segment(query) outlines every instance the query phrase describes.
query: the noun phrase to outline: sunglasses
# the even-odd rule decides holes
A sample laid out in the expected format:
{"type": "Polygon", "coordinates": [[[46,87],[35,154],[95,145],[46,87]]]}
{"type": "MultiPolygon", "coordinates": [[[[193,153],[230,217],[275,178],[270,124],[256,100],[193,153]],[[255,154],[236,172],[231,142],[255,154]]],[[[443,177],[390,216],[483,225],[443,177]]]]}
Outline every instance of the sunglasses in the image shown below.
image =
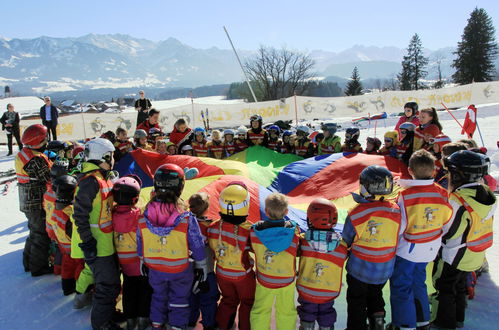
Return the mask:
{"type": "Polygon", "coordinates": [[[400,132],[402,134],[407,134],[408,130],[404,129],[401,129],[400,132]]]}
{"type": "Polygon", "coordinates": [[[385,138],[384,140],[386,143],[390,143],[393,142],[393,139],[389,138],[385,138]]]}

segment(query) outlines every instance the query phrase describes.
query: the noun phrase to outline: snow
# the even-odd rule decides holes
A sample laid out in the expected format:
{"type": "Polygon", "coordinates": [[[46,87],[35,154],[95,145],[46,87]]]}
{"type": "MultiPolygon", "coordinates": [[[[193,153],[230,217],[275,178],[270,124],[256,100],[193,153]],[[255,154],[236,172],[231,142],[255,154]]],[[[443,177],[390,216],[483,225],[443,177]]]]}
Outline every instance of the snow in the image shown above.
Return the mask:
{"type": "Polygon", "coordinates": [[[39,114],[40,109],[44,104],[43,100],[38,97],[32,96],[25,96],[23,97],[12,97],[0,99],[0,107],[1,111],[5,111],[4,110],[9,103],[13,104],[15,108],[15,111],[19,113],[21,117],[34,114],[39,114]]]}
{"type": "MultiPolygon", "coordinates": [[[[23,329],[32,328],[55,329],[90,329],[89,308],[81,310],[72,310],[72,296],[63,297],[58,276],[45,276],[33,279],[28,273],[24,273],[22,263],[22,251],[28,230],[24,215],[19,211],[17,189],[14,184],[7,195],[0,197],[0,209],[3,215],[0,225],[0,312],[0,329],[23,329]]],[[[499,321],[499,264],[499,249],[496,243],[486,254],[490,267],[490,272],[481,276],[478,280],[475,299],[468,302],[465,329],[496,329],[499,321]]],[[[478,105],[478,120],[486,147],[492,162],[491,171],[494,177],[499,180],[499,151],[496,144],[499,135],[496,130],[499,125],[499,105],[478,105]]],[[[445,133],[455,140],[461,138],[460,131],[456,122],[447,113],[439,113],[445,133]]],[[[337,328],[341,329],[346,327],[346,288],[344,284],[342,293],[335,303],[338,314],[337,328]]],[[[393,129],[398,117],[377,121],[376,134],[379,138],[388,130],[393,129]]],[[[155,102],[155,106],[162,107],[191,103],[189,98],[176,100],[155,102]]],[[[2,156],[0,160],[0,172],[14,167],[14,157],[2,156]]],[[[375,134],[374,123],[369,127],[364,121],[360,140],[364,142],[366,137],[375,134]]],[[[203,98],[203,102],[224,102],[219,97],[203,98]]],[[[465,109],[452,111],[462,121],[465,114],[465,109]]],[[[339,121],[344,128],[349,127],[351,118],[345,118],[339,121]]],[[[390,321],[389,298],[385,296],[387,311],[387,321],[390,321]]],[[[494,223],[494,233],[499,236],[499,220],[494,223]]],[[[6,151],[5,146],[0,146],[0,154],[4,155],[6,151]]],[[[499,208],[494,216],[499,217],[499,208]]],[[[344,132],[340,130],[340,134],[344,139],[344,132]]],[[[477,134],[477,141],[481,144],[477,134]]]]}

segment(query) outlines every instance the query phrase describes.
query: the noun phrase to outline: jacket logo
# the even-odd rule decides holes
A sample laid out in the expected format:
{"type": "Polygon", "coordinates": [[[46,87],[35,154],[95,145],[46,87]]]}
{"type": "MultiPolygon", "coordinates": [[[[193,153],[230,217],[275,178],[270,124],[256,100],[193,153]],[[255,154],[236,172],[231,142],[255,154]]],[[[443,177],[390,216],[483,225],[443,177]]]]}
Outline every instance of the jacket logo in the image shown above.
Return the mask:
{"type": "MultiPolygon", "coordinates": [[[[373,220],[369,220],[367,226],[367,231],[368,231],[370,236],[377,236],[380,232],[378,226],[382,225],[382,223],[377,223],[377,222],[373,220]]],[[[373,238],[374,240],[374,237],[373,238]]]]}
{"type": "Polygon", "coordinates": [[[226,251],[227,247],[223,244],[218,246],[218,254],[221,258],[222,257],[226,256],[226,251]]]}
{"type": "Polygon", "coordinates": [[[434,218],[433,212],[440,210],[438,209],[433,209],[430,207],[426,207],[424,210],[424,218],[425,218],[427,222],[433,222],[434,218]]]}
{"type": "Polygon", "coordinates": [[[273,256],[274,256],[278,253],[276,253],[272,251],[267,249],[264,254],[264,260],[266,264],[269,264],[273,262],[273,256]]]}
{"type": "Polygon", "coordinates": [[[161,245],[166,245],[167,241],[166,237],[165,236],[161,236],[163,237],[160,237],[159,241],[161,245]]]}
{"type": "Polygon", "coordinates": [[[120,233],[121,234],[118,234],[117,238],[118,242],[122,242],[124,239],[124,235],[120,233]]]}
{"type": "Polygon", "coordinates": [[[321,263],[316,263],[314,269],[315,276],[318,278],[324,275],[324,269],[329,268],[329,267],[324,265],[321,263]]]}

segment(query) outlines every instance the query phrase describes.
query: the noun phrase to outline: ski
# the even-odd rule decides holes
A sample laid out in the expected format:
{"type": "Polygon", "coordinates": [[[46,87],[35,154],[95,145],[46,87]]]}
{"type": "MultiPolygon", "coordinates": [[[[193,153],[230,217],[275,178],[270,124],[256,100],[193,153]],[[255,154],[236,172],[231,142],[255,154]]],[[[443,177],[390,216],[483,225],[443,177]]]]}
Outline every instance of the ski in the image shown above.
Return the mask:
{"type": "Polygon", "coordinates": [[[4,186],[1,191],[1,195],[3,196],[7,195],[13,182],[17,180],[17,178],[10,178],[12,179],[2,181],[1,184],[4,184],[4,186]]]}
{"type": "Polygon", "coordinates": [[[0,180],[0,185],[3,184],[7,184],[5,183],[9,182],[13,181],[17,179],[18,178],[14,176],[12,177],[13,176],[0,180]]]}
{"type": "Polygon", "coordinates": [[[0,178],[11,176],[16,174],[15,169],[10,169],[6,171],[0,171],[0,178]]]}
{"type": "Polygon", "coordinates": [[[206,107],[206,118],[207,126],[207,130],[210,130],[209,117],[208,107],[207,109],[206,107]]]}
{"type": "Polygon", "coordinates": [[[205,111],[201,110],[201,114],[203,122],[203,123],[205,130],[207,130],[207,126],[205,118],[204,112],[205,111]]]}

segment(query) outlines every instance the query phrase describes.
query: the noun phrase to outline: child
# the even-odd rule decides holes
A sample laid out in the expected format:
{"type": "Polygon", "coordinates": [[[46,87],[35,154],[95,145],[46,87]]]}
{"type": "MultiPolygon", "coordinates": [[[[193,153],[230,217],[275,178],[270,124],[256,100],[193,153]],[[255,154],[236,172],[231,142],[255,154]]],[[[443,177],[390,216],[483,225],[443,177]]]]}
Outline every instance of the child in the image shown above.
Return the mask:
{"type": "Polygon", "coordinates": [[[170,155],[175,155],[177,154],[177,150],[176,146],[173,142],[169,141],[165,144],[167,154],[170,155]]]}
{"type": "Polygon", "coordinates": [[[400,139],[400,143],[397,147],[397,152],[398,158],[406,164],[408,164],[409,159],[413,152],[413,148],[414,134],[416,127],[413,123],[407,122],[399,125],[400,139]]]}
{"type": "Polygon", "coordinates": [[[150,128],[148,134],[148,141],[151,147],[154,149],[156,146],[157,141],[163,139],[163,134],[159,128],[153,127],[154,128],[150,128]]]}
{"type": "MultiPolygon", "coordinates": [[[[455,152],[462,150],[467,150],[466,144],[457,142],[458,143],[448,143],[442,147],[442,164],[445,160],[445,158],[449,157],[451,155],[455,152]]],[[[447,190],[448,188],[448,170],[442,165],[442,168],[439,174],[438,172],[435,178],[435,182],[436,182],[445,189],[447,190]]]]}
{"type": "Polygon", "coordinates": [[[54,230],[60,252],[62,256],[61,269],[61,287],[65,296],[75,293],[76,289],[76,281],[84,267],[83,259],[75,259],[71,258],[71,238],[72,224],[69,220],[73,212],[73,202],[74,194],[77,184],[77,180],[73,176],[67,175],[62,175],[53,180],[53,187],[56,195],[55,208],[52,214],[52,219],[55,224],[54,230]]]}
{"type": "Polygon", "coordinates": [[[220,210],[220,220],[213,222],[208,229],[208,237],[210,248],[215,252],[217,280],[222,296],[218,309],[216,318],[219,328],[223,330],[233,329],[235,318],[238,313],[238,329],[245,330],[250,330],[250,312],[254,302],[255,288],[256,284],[255,275],[252,269],[253,262],[249,254],[249,240],[251,223],[246,221],[250,205],[250,196],[243,182],[230,182],[222,191],[219,198],[220,210]]]}
{"type": "Polygon", "coordinates": [[[208,152],[208,156],[216,159],[220,159],[224,158],[224,147],[221,139],[221,135],[220,131],[216,130],[213,130],[211,135],[212,139],[211,141],[207,143],[208,152]]]}
{"type": "Polygon", "coordinates": [[[132,142],[128,139],[128,134],[126,129],[119,127],[118,127],[116,131],[116,140],[114,144],[116,150],[115,151],[114,156],[115,162],[119,161],[121,158],[129,152],[133,150],[133,146],[132,142]]]}
{"type": "Polygon", "coordinates": [[[156,142],[156,146],[155,151],[160,154],[163,155],[164,155],[168,154],[167,147],[167,140],[160,140],[156,142]]]}
{"type": "Polygon", "coordinates": [[[194,155],[198,157],[207,157],[208,155],[208,150],[206,136],[206,132],[204,128],[198,127],[194,129],[194,140],[192,143],[192,147],[194,151],[194,155]]]}
{"type": "Polygon", "coordinates": [[[230,129],[226,129],[224,132],[224,140],[223,142],[224,154],[228,157],[236,153],[237,147],[236,143],[234,139],[235,134],[234,130],[230,129]]]}
{"type": "Polygon", "coordinates": [[[252,329],[270,329],[272,310],[275,300],[276,329],[295,329],[296,325],[295,290],[296,258],[299,239],[299,229],[295,223],[284,219],[288,211],[288,202],[286,196],[279,193],[272,193],[265,199],[265,213],[269,220],[261,221],[252,226],[250,237],[252,249],[255,254],[257,277],[257,284],[255,294],[255,302],[251,311],[250,321],[252,329]]]}
{"type": "Polygon", "coordinates": [[[350,251],[349,259],[346,266],[347,274],[347,329],[366,329],[366,320],[369,319],[370,329],[377,330],[384,329],[385,304],[383,297],[382,289],[392,274],[399,230],[401,220],[400,209],[395,203],[385,199],[393,190],[393,178],[391,172],[384,167],[373,165],[364,169],[360,175],[360,195],[354,194],[354,200],[359,204],[350,211],[346,220],[342,236],[350,251]]]}
{"type": "Polygon", "coordinates": [[[269,137],[267,147],[268,148],[274,151],[277,151],[280,147],[281,141],[279,138],[280,134],[280,130],[279,126],[275,125],[271,125],[267,130],[269,137]]]}
{"type": "Polygon", "coordinates": [[[320,143],[318,143],[318,155],[329,154],[337,153],[341,151],[341,138],[336,135],[337,129],[337,123],[325,123],[321,125],[324,133],[324,140],[320,143]]]}
{"type": "Polygon", "coordinates": [[[380,148],[382,143],[381,142],[378,138],[374,137],[368,137],[366,140],[366,148],[364,152],[366,154],[378,155],[379,151],[380,148]]]}
{"type": "Polygon", "coordinates": [[[191,293],[189,304],[191,309],[189,323],[189,327],[195,327],[197,323],[201,310],[202,319],[203,330],[214,330],[216,327],[216,321],[217,305],[219,298],[219,294],[216,277],[214,271],[214,262],[215,258],[213,253],[208,244],[208,228],[213,221],[204,216],[209,206],[209,195],[204,192],[193,194],[189,199],[189,209],[196,217],[204,239],[207,264],[207,286],[199,288],[197,293],[191,293]]]}
{"type": "Polygon", "coordinates": [[[432,314],[435,318],[432,323],[433,327],[454,329],[457,327],[464,328],[466,300],[466,281],[467,273],[478,270],[482,265],[485,259],[485,251],[492,246],[493,226],[493,216],[496,206],[496,197],[486,186],[480,183],[486,173],[487,174],[490,163],[489,159],[484,155],[467,150],[463,150],[454,153],[444,160],[444,164],[449,172],[449,178],[450,204],[453,210],[453,216],[449,231],[443,236],[441,252],[434,265],[433,272],[433,280],[434,286],[437,291],[436,298],[432,304],[432,314]]]}
{"type": "Polygon", "coordinates": [[[342,146],[341,148],[341,152],[345,152],[360,153],[363,151],[361,145],[358,141],[358,139],[360,136],[360,130],[357,128],[353,127],[346,129],[345,138],[345,142],[342,146]]]}
{"type": "Polygon", "coordinates": [[[152,147],[149,144],[147,138],[147,132],[141,129],[138,129],[134,134],[134,148],[137,149],[142,149],[150,151],[153,151],[152,147]]]}
{"type": "Polygon", "coordinates": [[[181,152],[183,155],[192,156],[193,156],[193,150],[192,146],[187,144],[182,147],[181,152]]]}
{"type": "Polygon", "coordinates": [[[250,118],[250,128],[247,132],[246,140],[246,144],[249,146],[260,145],[266,147],[268,140],[268,134],[266,130],[262,128],[263,122],[263,118],[259,115],[252,115],[250,118]]]}
{"type": "Polygon", "coordinates": [[[434,260],[440,248],[442,236],[449,230],[452,209],[448,202],[448,196],[447,191],[435,183],[433,179],[435,168],[435,158],[428,152],[424,150],[419,150],[412,155],[409,161],[409,172],[414,180],[400,180],[398,184],[405,188],[399,195],[397,204],[400,208],[402,216],[401,229],[402,233],[399,238],[393,275],[390,279],[390,299],[392,310],[392,329],[399,328],[420,328],[429,329],[430,314],[428,296],[426,284],[426,267],[428,263],[434,260]]]}
{"type": "Polygon", "coordinates": [[[430,140],[432,150],[430,151],[436,159],[435,160],[435,168],[437,175],[443,170],[442,155],[442,151],[444,146],[447,144],[452,142],[450,138],[445,135],[441,134],[434,138],[435,139],[430,140]]]}
{"type": "Polygon", "coordinates": [[[192,133],[192,129],[187,126],[187,122],[182,118],[180,118],[175,122],[173,130],[170,134],[169,136],[169,140],[175,144],[177,146],[178,150],[181,150],[183,146],[184,146],[190,143],[191,136],[193,132],[192,133]]]}
{"type": "Polygon", "coordinates": [[[246,141],[246,135],[248,130],[243,126],[242,126],[238,128],[237,133],[237,139],[235,140],[236,148],[237,151],[235,152],[241,152],[248,148],[248,145],[246,141]]]}
{"type": "Polygon", "coordinates": [[[153,289],[150,317],[153,328],[162,328],[167,321],[171,327],[186,328],[189,322],[189,298],[195,272],[201,276],[201,281],[205,281],[207,274],[206,257],[204,249],[204,242],[196,219],[190,212],[186,212],[180,197],[185,183],[184,171],[179,166],[172,164],[163,164],[156,170],[153,181],[154,187],[154,195],[146,207],[143,218],[139,219],[137,234],[137,253],[148,270],[149,283],[153,289]],[[194,259],[194,272],[193,270],[189,258],[194,259]]]}
{"type": "Polygon", "coordinates": [[[404,106],[404,115],[400,117],[400,118],[395,127],[395,129],[399,134],[401,133],[400,128],[401,125],[405,123],[412,123],[415,127],[420,125],[418,124],[420,124],[418,116],[418,104],[415,102],[407,102],[404,106]]]}
{"type": "Polygon", "coordinates": [[[294,150],[297,155],[306,158],[314,156],[314,146],[308,137],[309,133],[309,126],[300,125],[302,126],[297,126],[296,131],[296,139],[294,143],[294,150]]]}
{"type": "Polygon", "coordinates": [[[383,147],[379,152],[380,155],[390,156],[396,158],[397,158],[397,147],[399,143],[398,131],[387,131],[384,136],[384,141],[385,143],[383,147]]]}
{"type": "Polygon", "coordinates": [[[282,143],[279,152],[282,154],[294,153],[294,144],[291,139],[291,138],[293,135],[292,131],[288,130],[287,130],[283,132],[282,141],[282,143]]]}
{"type": "Polygon", "coordinates": [[[139,208],[135,206],[138,201],[141,187],[141,181],[137,175],[129,175],[118,179],[114,184],[113,189],[114,202],[117,202],[112,211],[112,220],[114,232],[114,242],[123,275],[123,285],[122,294],[123,312],[127,322],[127,329],[146,329],[150,324],[149,318],[152,289],[149,284],[147,277],[141,275],[141,267],[140,260],[137,254],[137,231],[138,221],[141,216],[141,212],[139,208]]]}
{"type": "Polygon", "coordinates": [[[300,305],[297,308],[300,319],[301,330],[313,330],[316,321],[321,329],[333,329],[336,321],[336,311],[333,306],[334,300],[339,296],[341,288],[343,267],[347,254],[346,245],[340,244],[342,235],[334,231],[338,216],[337,210],[333,203],[323,198],[317,198],[311,202],[307,210],[307,221],[309,229],[300,239],[300,259],[297,283],[297,288],[299,295],[298,301],[300,305]]]}
{"type": "Polygon", "coordinates": [[[435,137],[440,134],[441,134],[442,128],[441,124],[439,122],[438,115],[436,109],[432,107],[433,108],[429,108],[421,110],[419,117],[420,125],[416,128],[415,132],[414,143],[414,151],[424,148],[428,148],[430,139],[435,137]]]}

